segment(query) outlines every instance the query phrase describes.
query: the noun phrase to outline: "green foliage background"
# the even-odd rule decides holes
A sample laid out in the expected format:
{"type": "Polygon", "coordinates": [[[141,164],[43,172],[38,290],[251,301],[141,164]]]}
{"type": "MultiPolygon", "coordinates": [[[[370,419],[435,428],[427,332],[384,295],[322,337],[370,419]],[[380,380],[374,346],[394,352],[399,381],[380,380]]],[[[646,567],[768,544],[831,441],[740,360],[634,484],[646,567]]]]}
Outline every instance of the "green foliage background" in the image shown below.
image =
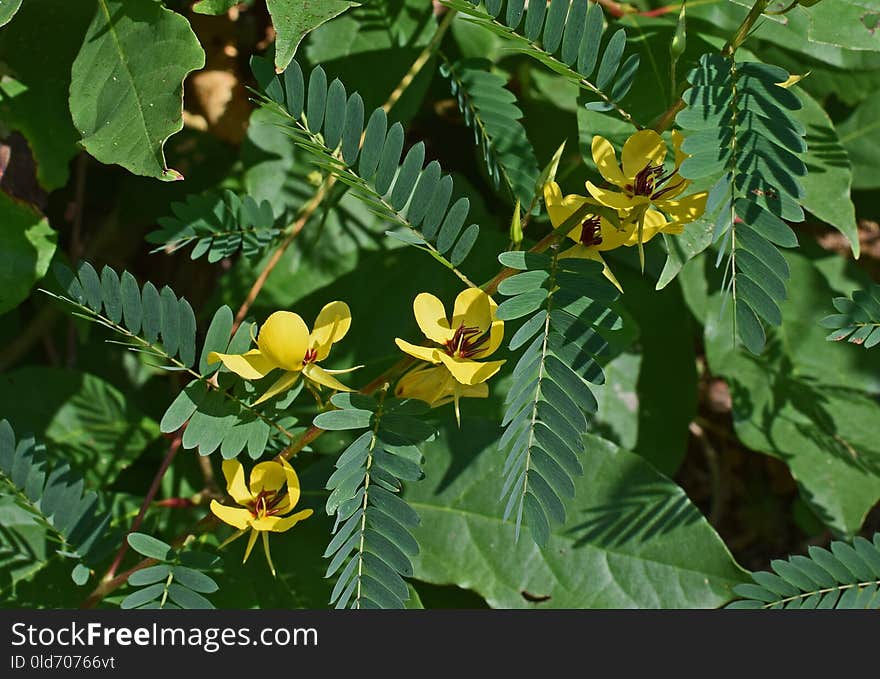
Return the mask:
{"type": "MultiPolygon", "coordinates": [[[[788,607],[880,607],[880,349],[880,126],[880,7],[872,0],[829,0],[757,18],[734,58],[743,90],[749,73],[804,75],[759,128],[742,129],[751,110],[724,74],[735,62],[719,55],[752,10],[779,11],[790,3],[702,0],[687,3],[685,47],[671,51],[681,6],[658,0],[596,3],[570,0],[553,0],[541,15],[536,1],[396,0],[249,0],[28,0],[0,5],[0,561],[0,602],[5,606],[322,607],[348,601],[327,562],[367,564],[373,588],[351,602],[416,607],[788,607]],[[463,400],[460,427],[449,405],[407,422],[391,402],[339,398],[317,418],[307,390],[253,411],[254,389],[206,362],[208,350],[246,350],[251,327],[278,309],[294,310],[310,322],[326,302],[340,298],[352,307],[353,331],[334,350],[329,368],[365,365],[351,383],[362,388],[400,359],[392,338],[420,336],[411,312],[413,296],[427,290],[449,303],[467,280],[483,283],[499,273],[498,253],[532,247],[552,231],[534,186],[563,141],[556,177],[567,194],[598,178],[589,145],[598,133],[620,148],[637,123],[651,128],[685,96],[676,126],[693,136],[684,172],[699,190],[715,188],[715,208],[677,235],[648,242],[643,273],[635,247],[607,253],[625,293],[601,293],[594,270],[536,293],[509,279],[495,298],[506,305],[505,369],[490,382],[491,398],[463,400]],[[525,521],[505,515],[505,400],[528,370],[513,370],[528,343],[506,346],[522,323],[543,323],[554,296],[601,299],[621,321],[601,335],[602,351],[578,338],[561,357],[589,353],[591,408],[576,406],[572,469],[539,468],[544,490],[523,496],[525,521]],[[259,554],[240,564],[241,542],[217,551],[229,531],[206,521],[208,500],[225,496],[220,460],[238,454],[245,464],[290,449],[312,517],[273,539],[274,579],[259,554]],[[328,546],[344,519],[363,516],[332,492],[362,490],[372,473],[403,499],[390,525],[379,502],[363,504],[374,542],[328,546]],[[778,229],[735,265],[741,292],[732,300],[723,267],[755,214],[737,200],[763,204],[778,229]],[[398,122],[402,167],[391,192],[363,157],[393,145],[383,135],[398,122]],[[733,181],[738,174],[783,191],[790,204],[777,210],[733,181]],[[346,467],[336,462],[363,430],[372,431],[380,451],[346,467]],[[273,267],[236,334],[232,318],[269,262],[273,267]],[[754,142],[775,149],[753,163],[730,138],[754,142]],[[315,66],[325,75],[326,115],[315,115],[315,66]],[[521,246],[509,238],[513,212],[527,222],[521,246]],[[61,518],[86,506],[95,523],[61,518]],[[449,188],[448,202],[431,202],[439,187],[449,188]]],[[[515,266],[542,282],[555,275],[557,260],[549,257],[515,266]]]]}

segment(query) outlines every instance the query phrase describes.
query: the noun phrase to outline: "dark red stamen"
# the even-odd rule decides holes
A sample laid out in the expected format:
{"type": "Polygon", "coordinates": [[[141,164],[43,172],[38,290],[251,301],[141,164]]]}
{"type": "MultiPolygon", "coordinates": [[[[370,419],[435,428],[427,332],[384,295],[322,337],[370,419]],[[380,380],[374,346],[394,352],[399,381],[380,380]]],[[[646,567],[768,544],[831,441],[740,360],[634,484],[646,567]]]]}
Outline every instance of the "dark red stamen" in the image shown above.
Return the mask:
{"type": "Polygon", "coordinates": [[[635,176],[634,184],[626,186],[626,190],[633,195],[644,196],[654,199],[660,199],[664,195],[681,186],[681,182],[662,188],[661,187],[674,177],[678,176],[677,169],[664,174],[662,165],[657,165],[649,164],[635,176]]]}
{"type": "Polygon", "coordinates": [[[603,241],[601,234],[601,219],[597,215],[584,220],[582,224],[582,229],[579,241],[583,246],[599,246],[603,241]]]}
{"type": "Polygon", "coordinates": [[[489,335],[488,331],[482,333],[478,328],[472,327],[467,327],[462,323],[455,331],[452,338],[445,343],[444,347],[447,353],[451,356],[462,358],[469,358],[475,355],[489,339],[489,335]]]}
{"type": "Polygon", "coordinates": [[[258,493],[257,498],[250,503],[250,510],[253,516],[257,518],[268,516],[272,516],[280,512],[278,506],[282,501],[286,495],[280,489],[275,491],[263,490],[258,493]]]}
{"type": "Polygon", "coordinates": [[[303,359],[303,364],[309,364],[313,362],[317,359],[317,349],[308,349],[303,359]]]}

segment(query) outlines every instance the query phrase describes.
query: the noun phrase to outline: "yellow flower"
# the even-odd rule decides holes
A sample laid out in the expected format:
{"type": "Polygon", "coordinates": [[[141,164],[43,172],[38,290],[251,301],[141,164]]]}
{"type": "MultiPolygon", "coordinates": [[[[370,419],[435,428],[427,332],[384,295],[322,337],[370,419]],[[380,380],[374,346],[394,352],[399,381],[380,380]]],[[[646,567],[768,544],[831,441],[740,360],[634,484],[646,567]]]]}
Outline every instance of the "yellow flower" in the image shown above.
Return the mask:
{"type": "Polygon", "coordinates": [[[438,405],[447,402],[450,395],[455,403],[456,417],[460,420],[458,401],[462,396],[479,396],[487,392],[488,388],[484,383],[497,373],[504,361],[481,361],[493,354],[502,342],[505,324],[496,317],[497,304],[482,289],[470,288],[461,292],[455,300],[451,323],[448,318],[442,301],[432,294],[422,293],[415,298],[413,305],[414,314],[419,327],[427,338],[437,346],[431,347],[417,346],[396,337],[395,342],[402,351],[418,359],[439,366],[441,370],[410,373],[400,381],[408,395],[438,405]],[[423,395],[415,397],[414,392],[423,395]]]}
{"type": "MultiPolygon", "coordinates": [[[[602,216],[591,214],[587,214],[580,224],[575,227],[567,235],[577,244],[560,254],[560,258],[573,257],[590,259],[600,262],[604,265],[604,275],[622,292],[621,286],[600,253],[624,246],[631,247],[638,243],[637,226],[632,223],[624,222],[619,229],[602,216]]],[[[554,182],[548,182],[544,187],[544,201],[553,226],[557,228],[585,205],[598,204],[595,200],[574,194],[563,196],[560,187],[554,182]]],[[[647,242],[661,231],[666,221],[657,211],[648,209],[645,215],[643,233],[643,242],[647,242]]]]}
{"type": "Polygon", "coordinates": [[[593,136],[592,157],[602,177],[621,191],[603,189],[588,181],[586,186],[591,196],[603,205],[617,209],[625,220],[637,225],[636,242],[640,244],[646,242],[649,229],[672,234],[680,234],[685,224],[695,221],[705,212],[707,192],[702,192],[679,198],[691,183],[679,175],[679,168],[687,156],[680,148],[684,137],[677,131],[672,132],[675,155],[675,168],[665,173],[663,165],[667,151],[666,144],[658,133],[652,130],[641,130],[632,135],[624,144],[619,165],[612,143],[600,136],[593,136]]]}
{"type": "Polygon", "coordinates": [[[258,347],[243,354],[225,354],[209,352],[208,363],[222,362],[226,368],[247,380],[257,380],[263,378],[276,368],[285,371],[253,405],[261,403],[291,388],[296,382],[300,374],[312,382],[339,391],[353,391],[332,376],[336,374],[351,372],[361,366],[344,370],[326,370],[316,364],[329,356],[331,346],[345,336],[351,326],[351,315],[348,305],[340,301],[334,301],[324,306],[317,318],[311,334],[303,320],[298,314],[286,311],[272,313],[260,329],[256,342],[258,347]]]}
{"type": "Polygon", "coordinates": [[[271,571],[274,577],[275,569],[270,556],[268,537],[269,532],[285,532],[301,521],[313,514],[312,508],[290,514],[300,498],[300,484],[295,471],[286,460],[262,462],[254,466],[250,475],[249,483],[245,483],[245,473],[242,464],[233,459],[223,461],[222,467],[227,483],[227,492],[240,507],[227,506],[212,499],[210,509],[220,520],[239,530],[220,546],[225,546],[250,530],[251,534],[244,554],[243,563],[247,561],[258,535],[262,534],[264,551],[271,571]]]}
{"type": "Polygon", "coordinates": [[[421,400],[427,402],[432,409],[452,402],[457,398],[487,398],[489,394],[488,385],[484,382],[473,385],[464,385],[457,382],[445,366],[426,366],[422,364],[399,379],[394,395],[402,399],[409,398],[421,400]]]}

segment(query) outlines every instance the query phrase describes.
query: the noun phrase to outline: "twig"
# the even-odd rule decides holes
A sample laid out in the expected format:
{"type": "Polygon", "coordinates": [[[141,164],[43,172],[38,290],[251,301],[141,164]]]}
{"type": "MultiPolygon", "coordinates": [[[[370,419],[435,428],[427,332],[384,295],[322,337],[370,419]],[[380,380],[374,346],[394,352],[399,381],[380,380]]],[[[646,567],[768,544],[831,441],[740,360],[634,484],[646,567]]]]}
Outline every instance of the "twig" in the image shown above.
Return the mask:
{"type": "Polygon", "coordinates": [[[106,574],[102,577],[102,581],[112,580],[128,549],[127,537],[139,528],[147,511],[157,492],[163,478],[181,445],[182,439],[182,430],[175,435],[146,495],[138,513],[130,528],[106,574]]]}

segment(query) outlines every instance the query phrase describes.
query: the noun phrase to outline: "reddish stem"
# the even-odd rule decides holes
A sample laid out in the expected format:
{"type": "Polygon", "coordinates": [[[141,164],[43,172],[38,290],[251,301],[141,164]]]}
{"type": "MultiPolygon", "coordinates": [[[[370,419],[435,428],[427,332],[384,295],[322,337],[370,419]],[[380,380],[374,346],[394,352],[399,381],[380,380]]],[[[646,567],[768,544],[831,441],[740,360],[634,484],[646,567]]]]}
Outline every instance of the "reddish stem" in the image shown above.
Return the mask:
{"type": "Polygon", "coordinates": [[[182,439],[182,428],[172,440],[167,453],[154,478],[146,496],[132,525],[125,537],[112,563],[102,581],[113,580],[116,572],[124,557],[129,547],[127,540],[128,535],[136,531],[140,526],[149,507],[152,503],[163,478],[181,445],[182,439]]]}

